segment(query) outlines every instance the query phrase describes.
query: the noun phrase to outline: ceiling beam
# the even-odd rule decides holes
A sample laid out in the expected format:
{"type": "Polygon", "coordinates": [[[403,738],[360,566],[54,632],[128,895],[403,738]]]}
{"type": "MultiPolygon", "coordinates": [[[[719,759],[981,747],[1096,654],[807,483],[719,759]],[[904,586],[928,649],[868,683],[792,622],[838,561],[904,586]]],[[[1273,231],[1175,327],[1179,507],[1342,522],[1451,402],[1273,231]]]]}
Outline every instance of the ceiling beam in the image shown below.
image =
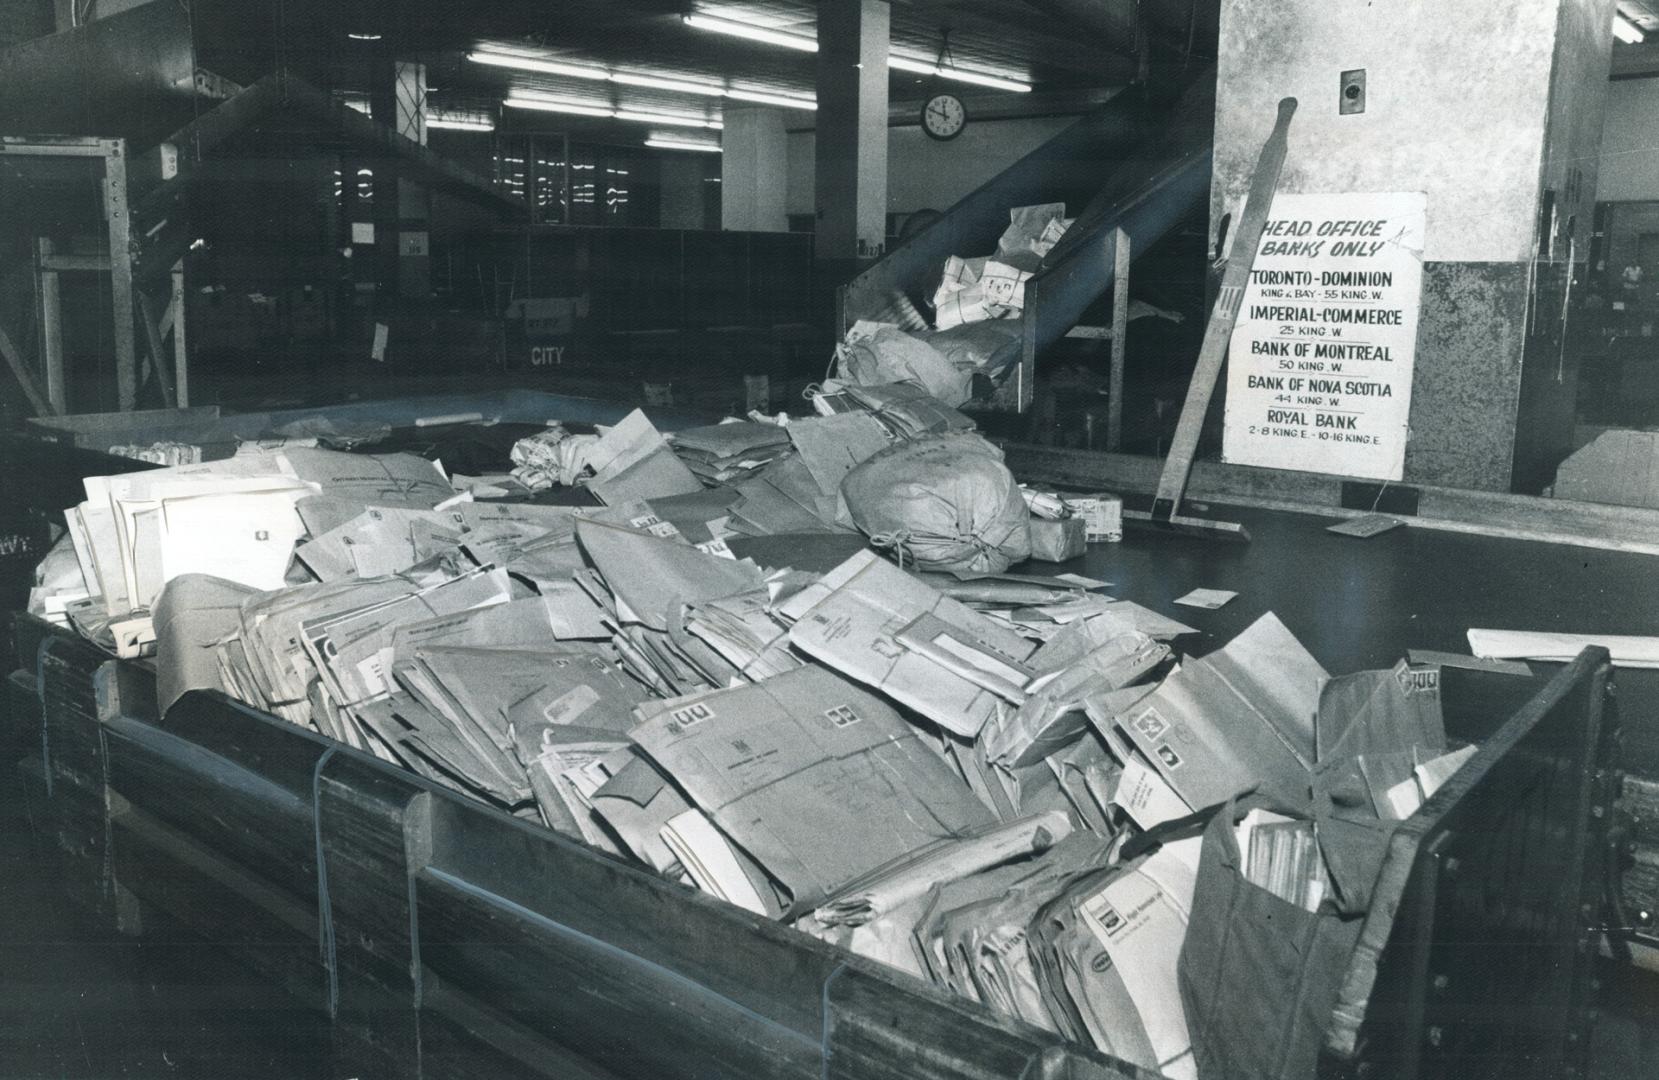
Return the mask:
{"type": "Polygon", "coordinates": [[[941,13],[941,25],[932,27],[919,25],[915,16],[907,17],[895,12],[893,37],[897,38],[903,29],[912,37],[919,35],[937,49],[940,28],[988,37],[994,40],[1007,39],[1033,48],[1043,64],[1114,82],[1128,81],[1135,75],[1134,41],[1132,36],[1126,40],[1103,36],[1082,39],[1064,34],[1065,27],[1055,26],[1052,31],[1034,28],[1029,19],[1021,21],[1017,29],[1011,29],[1007,21],[988,18],[968,11],[952,9],[941,13]]]}

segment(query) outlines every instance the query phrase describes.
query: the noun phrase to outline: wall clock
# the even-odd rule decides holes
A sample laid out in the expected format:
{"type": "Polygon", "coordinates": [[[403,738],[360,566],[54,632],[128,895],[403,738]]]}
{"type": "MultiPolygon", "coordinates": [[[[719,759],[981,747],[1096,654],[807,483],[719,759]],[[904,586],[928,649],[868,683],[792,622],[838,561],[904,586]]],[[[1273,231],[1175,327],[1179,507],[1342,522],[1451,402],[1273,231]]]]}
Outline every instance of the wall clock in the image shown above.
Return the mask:
{"type": "Polygon", "coordinates": [[[948,93],[940,93],[929,98],[922,107],[921,123],[926,135],[942,141],[953,139],[962,132],[967,120],[966,110],[960,98],[948,93]]]}

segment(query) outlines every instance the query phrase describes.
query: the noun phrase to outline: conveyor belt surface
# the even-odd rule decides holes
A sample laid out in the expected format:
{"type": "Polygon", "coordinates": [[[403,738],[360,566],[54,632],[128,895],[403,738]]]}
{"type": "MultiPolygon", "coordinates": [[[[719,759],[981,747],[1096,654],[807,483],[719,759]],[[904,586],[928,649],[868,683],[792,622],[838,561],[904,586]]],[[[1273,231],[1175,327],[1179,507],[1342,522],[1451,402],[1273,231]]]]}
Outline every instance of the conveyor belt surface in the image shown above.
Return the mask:
{"type": "MultiPolygon", "coordinates": [[[[1183,650],[1202,655],[1226,643],[1266,611],[1273,611],[1330,672],[1390,666],[1412,647],[1467,654],[1469,627],[1659,636],[1659,557],[1407,526],[1366,540],[1326,533],[1332,517],[1215,504],[1206,514],[1246,525],[1253,541],[1245,545],[1132,530],[1120,544],[1098,544],[1065,568],[1113,583],[1112,595],[1140,602],[1204,632],[1182,640],[1183,650]],[[1214,612],[1171,603],[1199,586],[1238,591],[1238,598],[1214,612]]],[[[1621,669],[1618,676],[1627,766],[1636,771],[1659,776],[1659,672],[1621,669]]]]}

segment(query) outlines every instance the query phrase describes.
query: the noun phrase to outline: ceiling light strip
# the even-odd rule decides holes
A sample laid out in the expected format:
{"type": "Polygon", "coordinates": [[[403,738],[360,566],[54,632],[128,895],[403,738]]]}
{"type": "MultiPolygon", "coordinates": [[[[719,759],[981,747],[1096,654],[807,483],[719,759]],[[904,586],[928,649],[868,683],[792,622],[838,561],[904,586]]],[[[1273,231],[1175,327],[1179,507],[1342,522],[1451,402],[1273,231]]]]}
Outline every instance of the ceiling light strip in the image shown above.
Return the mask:
{"type": "Polygon", "coordinates": [[[682,15],[683,23],[693,28],[753,40],[806,52],[818,52],[818,42],[812,37],[752,25],[738,21],[700,14],[682,15]]]}
{"type": "Polygon", "coordinates": [[[724,94],[724,87],[714,84],[696,82],[670,77],[614,71],[609,74],[609,81],[620,84],[659,89],[684,93],[718,97],[724,94]]]}
{"type": "Polygon", "coordinates": [[[597,81],[608,81],[610,73],[604,68],[513,54],[506,54],[483,51],[476,51],[467,53],[466,59],[471,62],[510,69],[560,75],[597,81]]]}
{"type": "Polygon", "coordinates": [[[507,106],[514,108],[605,118],[612,118],[615,111],[607,106],[599,106],[514,95],[510,95],[502,103],[507,106]]]}
{"type": "Polygon", "coordinates": [[[727,89],[723,95],[730,99],[804,110],[816,110],[817,106],[815,100],[794,97],[768,92],[737,89],[727,89]]]}
{"type": "Polygon", "coordinates": [[[426,120],[426,127],[449,130],[480,132],[489,132],[495,129],[494,123],[488,120],[446,117],[429,115],[426,120]]]}
{"type": "Polygon", "coordinates": [[[723,126],[720,121],[634,109],[625,109],[619,108],[612,113],[615,119],[645,123],[660,123],[676,126],[719,129],[723,126]]]}
{"type": "Polygon", "coordinates": [[[777,93],[730,88],[718,84],[673,77],[621,71],[517,55],[488,52],[470,52],[466,58],[472,62],[516,70],[557,75],[712,97],[722,97],[805,110],[816,110],[816,102],[811,98],[777,93]]]}
{"type": "Polygon", "coordinates": [[[889,55],[889,66],[896,70],[936,76],[944,79],[1017,92],[1031,92],[1031,84],[954,66],[942,66],[926,61],[912,59],[908,57],[889,55]]]}
{"type": "Polygon", "coordinates": [[[724,126],[720,120],[634,109],[620,109],[586,103],[511,94],[504,102],[507,107],[637,122],[721,130],[724,126]]]}
{"type": "Polygon", "coordinates": [[[644,145],[652,148],[713,153],[722,153],[722,148],[719,144],[692,142],[653,137],[645,140],[644,145]]]}
{"type": "MultiPolygon", "coordinates": [[[[950,65],[942,66],[930,61],[890,54],[888,64],[891,69],[935,76],[939,78],[1017,92],[1031,92],[1032,84],[1023,81],[950,65]]],[[[684,15],[684,24],[695,28],[812,52],[817,52],[817,42],[812,38],[705,15],[684,15]]]]}

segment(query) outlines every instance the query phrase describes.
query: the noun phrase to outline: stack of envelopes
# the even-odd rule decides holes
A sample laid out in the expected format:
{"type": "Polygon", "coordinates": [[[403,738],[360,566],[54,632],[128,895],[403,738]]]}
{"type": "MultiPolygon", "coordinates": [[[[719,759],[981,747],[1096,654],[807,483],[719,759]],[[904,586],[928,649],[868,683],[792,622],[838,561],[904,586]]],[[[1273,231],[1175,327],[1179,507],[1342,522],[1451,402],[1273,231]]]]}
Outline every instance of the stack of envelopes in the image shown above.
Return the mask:
{"type": "Polygon", "coordinates": [[[790,448],[790,436],[785,427],[775,424],[750,421],[739,421],[680,430],[671,437],[670,443],[682,462],[699,478],[709,483],[729,483],[756,473],[790,448]]]}
{"type": "MultiPolygon", "coordinates": [[[[752,685],[652,703],[639,709],[641,721],[630,734],[641,750],[681,787],[723,835],[765,868],[772,891],[758,897],[768,914],[800,915],[878,867],[937,842],[958,838],[995,820],[893,707],[823,668],[807,665],[752,685]]],[[[722,853],[704,851],[708,834],[679,834],[701,867],[718,868],[722,853]]]]}

